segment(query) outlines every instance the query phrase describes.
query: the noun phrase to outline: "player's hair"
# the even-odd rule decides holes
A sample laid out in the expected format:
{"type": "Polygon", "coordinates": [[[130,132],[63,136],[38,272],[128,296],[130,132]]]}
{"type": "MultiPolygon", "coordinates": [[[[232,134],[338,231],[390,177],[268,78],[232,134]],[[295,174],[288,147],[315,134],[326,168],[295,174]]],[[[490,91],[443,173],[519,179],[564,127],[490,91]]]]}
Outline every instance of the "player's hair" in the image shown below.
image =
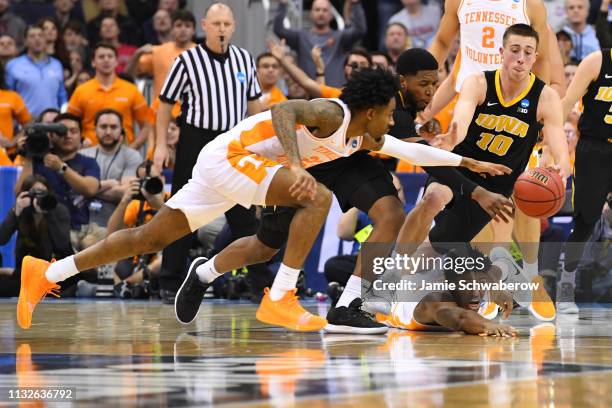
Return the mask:
{"type": "Polygon", "coordinates": [[[112,50],[115,55],[116,58],[118,55],[117,49],[111,44],[106,42],[98,42],[94,47],[92,51],[92,59],[94,58],[98,49],[103,48],[112,50]]]}
{"type": "Polygon", "coordinates": [[[346,56],[344,60],[343,67],[344,65],[345,67],[349,60],[352,55],[358,55],[363,57],[367,60],[370,67],[372,66],[372,61],[370,53],[366,50],[362,48],[358,47],[349,51],[346,56]]]}
{"type": "Polygon", "coordinates": [[[466,269],[464,272],[460,273],[453,268],[445,268],[444,271],[445,278],[450,282],[455,282],[462,279],[465,279],[466,274],[473,273],[487,273],[492,265],[490,259],[477,249],[467,242],[464,247],[458,247],[452,249],[446,253],[446,258],[451,258],[454,262],[444,262],[444,265],[453,266],[459,265],[457,261],[461,258],[466,259],[481,260],[478,263],[474,262],[474,267],[470,269],[466,269]]]}
{"type": "Polygon", "coordinates": [[[268,52],[264,52],[260,54],[259,54],[256,59],[256,67],[258,67],[261,60],[261,59],[266,58],[273,58],[277,60],[277,59],[272,53],[268,52]]]}
{"type": "Polygon", "coordinates": [[[70,113],[65,112],[67,113],[61,113],[58,115],[56,117],[53,121],[54,123],[58,123],[63,120],[70,120],[76,122],[78,125],[80,133],[82,130],[82,124],[81,119],[80,117],[70,113]]]}
{"type": "Polygon", "coordinates": [[[187,22],[185,23],[191,23],[194,27],[196,26],[196,22],[195,17],[190,11],[181,9],[174,11],[171,15],[171,21],[173,26],[177,21],[187,22]]]}
{"type": "Polygon", "coordinates": [[[438,71],[438,63],[434,56],[426,50],[421,48],[413,48],[402,52],[399,57],[396,63],[396,72],[401,75],[408,75],[415,76],[419,71],[428,70],[438,71]]]}
{"type": "Polygon", "coordinates": [[[108,114],[110,114],[114,115],[119,119],[120,125],[121,126],[123,126],[123,117],[121,113],[113,109],[109,108],[105,108],[100,110],[96,112],[94,119],[94,126],[98,126],[97,125],[101,116],[108,114]]]}
{"type": "Polygon", "coordinates": [[[503,45],[506,46],[507,38],[511,35],[515,35],[525,37],[530,37],[535,38],[536,42],[536,49],[539,43],[539,36],[536,30],[529,25],[520,23],[521,24],[515,24],[507,28],[503,35],[503,45]]]}
{"type": "Polygon", "coordinates": [[[399,83],[397,77],[388,70],[363,68],[365,69],[355,70],[349,79],[342,91],[340,98],[348,107],[352,112],[375,107],[387,105],[391,99],[399,89],[399,83]]]}

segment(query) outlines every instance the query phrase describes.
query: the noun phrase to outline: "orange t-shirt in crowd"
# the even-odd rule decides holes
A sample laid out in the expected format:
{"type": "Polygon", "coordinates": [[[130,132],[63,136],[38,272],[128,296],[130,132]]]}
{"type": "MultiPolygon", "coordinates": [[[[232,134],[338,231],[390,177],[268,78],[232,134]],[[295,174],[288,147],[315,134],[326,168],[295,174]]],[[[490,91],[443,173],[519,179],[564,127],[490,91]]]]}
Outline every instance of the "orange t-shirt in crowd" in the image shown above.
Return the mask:
{"type": "MultiPolygon", "coordinates": [[[[127,227],[131,228],[136,226],[139,208],[140,208],[140,200],[132,200],[128,205],[125,211],[124,216],[124,222],[127,227]]],[[[146,213],[143,219],[143,224],[147,223],[153,218],[154,214],[152,208],[145,199],[143,210],[146,213]]],[[[166,201],[169,197],[169,194],[165,192],[165,197],[166,201]]]]}
{"type": "Polygon", "coordinates": [[[341,94],[342,90],[343,89],[339,88],[332,87],[322,84],[320,86],[321,97],[324,98],[338,98],[341,94]]]}
{"type": "Polygon", "coordinates": [[[5,149],[4,148],[0,148],[0,166],[13,166],[14,164],[10,159],[5,149]]]}
{"type": "Polygon", "coordinates": [[[185,48],[178,48],[173,41],[156,46],[153,46],[152,53],[142,55],[139,59],[137,70],[139,75],[151,75],[153,78],[153,96],[157,97],[159,94],[168,73],[177,56],[181,54],[182,52],[195,46],[195,43],[191,43],[185,48]]]}
{"type": "Polygon", "coordinates": [[[82,117],[83,136],[90,140],[93,145],[97,145],[98,141],[96,136],[94,123],[95,115],[99,110],[108,108],[113,109],[122,114],[124,127],[128,143],[132,143],[134,139],[134,118],[141,124],[148,123],[150,116],[150,110],[143,96],[134,84],[116,77],[109,89],[104,88],[96,78],[90,80],[78,86],[74,92],[68,103],[68,112],[82,117]]]}
{"type": "Polygon", "coordinates": [[[261,97],[260,96],[260,101],[264,104],[265,108],[269,108],[276,104],[287,100],[287,98],[278,87],[274,86],[269,93],[263,93],[261,97]]]}
{"type": "Polygon", "coordinates": [[[22,98],[18,93],[13,91],[0,89],[0,131],[3,137],[12,141],[14,131],[13,122],[15,120],[22,125],[30,121],[32,118],[22,98]]]}

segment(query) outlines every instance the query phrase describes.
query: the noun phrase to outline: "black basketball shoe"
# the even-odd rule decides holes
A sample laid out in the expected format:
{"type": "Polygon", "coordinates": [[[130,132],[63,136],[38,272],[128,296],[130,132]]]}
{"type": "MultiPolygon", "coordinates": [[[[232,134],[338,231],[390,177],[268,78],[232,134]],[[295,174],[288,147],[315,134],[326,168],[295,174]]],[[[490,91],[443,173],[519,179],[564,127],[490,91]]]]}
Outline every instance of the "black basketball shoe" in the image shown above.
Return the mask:
{"type": "Polygon", "coordinates": [[[205,263],[208,259],[203,257],[199,257],[192,262],[189,268],[186,278],[176,294],[174,303],[175,307],[175,314],[177,318],[181,323],[186,324],[191,323],[195,318],[197,314],[205,293],[210,285],[201,282],[196,272],[197,267],[205,263]]]}
{"type": "Polygon", "coordinates": [[[387,332],[388,328],[384,325],[375,321],[373,316],[361,309],[362,301],[360,298],[356,298],[350,303],[348,307],[337,307],[331,308],[327,315],[328,323],[325,328],[325,332],[332,333],[367,334],[383,334],[387,332]]]}

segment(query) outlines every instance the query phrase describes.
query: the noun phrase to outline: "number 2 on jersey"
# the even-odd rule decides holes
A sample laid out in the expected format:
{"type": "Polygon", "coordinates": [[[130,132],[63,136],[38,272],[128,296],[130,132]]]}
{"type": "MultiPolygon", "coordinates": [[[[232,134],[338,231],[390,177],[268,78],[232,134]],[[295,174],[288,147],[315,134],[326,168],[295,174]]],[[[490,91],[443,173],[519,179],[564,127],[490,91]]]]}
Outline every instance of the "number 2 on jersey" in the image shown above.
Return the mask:
{"type": "Polygon", "coordinates": [[[504,156],[508,151],[514,140],[510,137],[502,135],[496,135],[489,133],[484,132],[480,134],[480,140],[476,144],[483,150],[488,151],[499,156],[504,156]]]}
{"type": "Polygon", "coordinates": [[[494,41],[495,31],[494,27],[488,26],[484,26],[482,32],[482,47],[485,48],[494,48],[494,41]]]}

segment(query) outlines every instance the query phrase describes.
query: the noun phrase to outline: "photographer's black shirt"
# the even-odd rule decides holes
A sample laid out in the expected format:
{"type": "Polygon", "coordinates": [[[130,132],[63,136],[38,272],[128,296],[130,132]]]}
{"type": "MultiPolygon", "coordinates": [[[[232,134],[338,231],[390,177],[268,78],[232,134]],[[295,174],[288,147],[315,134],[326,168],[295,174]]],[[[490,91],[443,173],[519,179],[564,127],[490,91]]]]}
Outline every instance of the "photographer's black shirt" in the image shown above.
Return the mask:
{"type": "MultiPolygon", "coordinates": [[[[60,202],[69,210],[71,217],[71,229],[80,229],[81,225],[89,224],[89,205],[92,200],[73,190],[71,186],[67,183],[63,175],[45,166],[41,161],[33,160],[33,173],[44,176],[48,181],[59,202],[60,202]]],[[[100,179],[100,169],[95,159],[87,157],[77,153],[73,159],[64,161],[70,168],[82,176],[91,176],[100,179]]]]}

